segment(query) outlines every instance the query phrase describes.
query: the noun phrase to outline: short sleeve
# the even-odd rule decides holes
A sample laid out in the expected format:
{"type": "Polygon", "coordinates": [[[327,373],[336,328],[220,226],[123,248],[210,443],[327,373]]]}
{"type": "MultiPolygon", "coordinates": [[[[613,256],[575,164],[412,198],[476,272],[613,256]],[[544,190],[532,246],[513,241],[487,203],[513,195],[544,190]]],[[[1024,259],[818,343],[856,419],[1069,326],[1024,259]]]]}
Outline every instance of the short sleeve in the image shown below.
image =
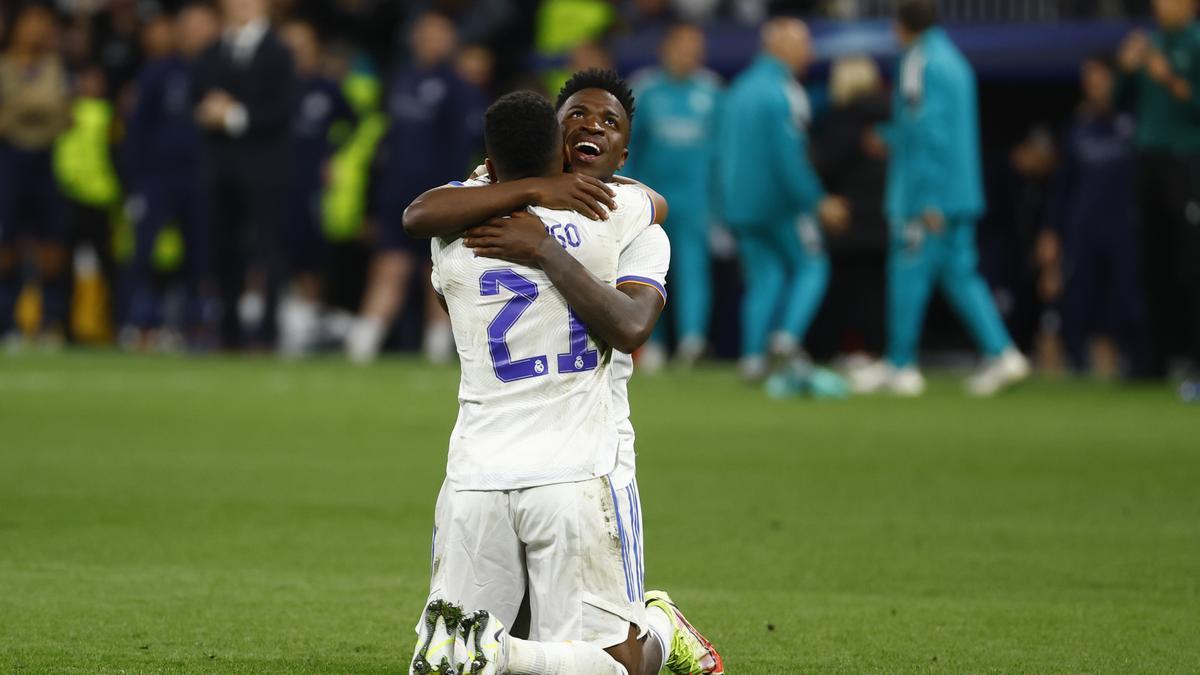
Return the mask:
{"type": "Polygon", "coordinates": [[[640,232],[621,252],[618,262],[616,285],[637,284],[652,287],[660,293],[665,304],[667,296],[665,285],[670,262],[670,242],[662,226],[652,224],[640,232]]]}
{"type": "Polygon", "coordinates": [[[617,209],[612,212],[611,222],[617,227],[620,244],[622,251],[654,222],[655,210],[652,200],[646,191],[634,185],[614,185],[614,190],[617,209]]]}

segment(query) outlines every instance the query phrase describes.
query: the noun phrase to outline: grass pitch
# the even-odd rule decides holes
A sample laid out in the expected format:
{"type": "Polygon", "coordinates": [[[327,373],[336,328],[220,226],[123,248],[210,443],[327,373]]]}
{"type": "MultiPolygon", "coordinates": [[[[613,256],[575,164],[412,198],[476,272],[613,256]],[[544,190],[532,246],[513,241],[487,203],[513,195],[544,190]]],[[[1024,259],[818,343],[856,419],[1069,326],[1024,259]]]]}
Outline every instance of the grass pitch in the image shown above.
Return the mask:
{"type": "MultiPolygon", "coordinates": [[[[729,673],[1162,673],[1200,670],[1200,408],[1179,405],[1166,389],[1129,389],[1074,382],[1035,382],[993,401],[966,400],[953,380],[939,379],[924,399],[861,398],[844,402],[772,401],[738,383],[730,370],[718,369],[633,381],[648,551],[647,585],[667,589],[726,655],[729,673]]],[[[365,370],[330,361],[287,365],[265,360],[139,358],[72,354],[0,359],[0,673],[218,672],[404,673],[427,581],[430,524],[455,408],[457,370],[394,360],[365,370]]]]}

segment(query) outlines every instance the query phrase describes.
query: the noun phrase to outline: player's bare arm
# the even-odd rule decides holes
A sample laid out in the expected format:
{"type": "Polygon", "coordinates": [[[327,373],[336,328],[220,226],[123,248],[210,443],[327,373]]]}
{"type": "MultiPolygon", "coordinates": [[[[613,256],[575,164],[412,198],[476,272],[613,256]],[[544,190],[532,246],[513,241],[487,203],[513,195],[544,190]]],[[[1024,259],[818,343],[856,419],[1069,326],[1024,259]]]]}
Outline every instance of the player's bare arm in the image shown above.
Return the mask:
{"type": "Polygon", "coordinates": [[[598,179],[580,174],[561,174],[555,176],[527,178],[479,186],[461,187],[446,186],[432,189],[424,193],[411,203],[403,214],[404,229],[411,236],[425,238],[453,236],[472,226],[530,205],[536,205],[549,208],[575,211],[605,221],[609,216],[609,209],[616,208],[613,189],[598,179]]]}
{"type": "Polygon", "coordinates": [[[628,284],[613,288],[593,275],[546,232],[544,223],[534,215],[522,211],[513,213],[511,217],[493,219],[464,233],[464,244],[475,251],[477,256],[495,258],[542,269],[589,329],[614,348],[625,353],[632,353],[648,339],[663,309],[664,299],[657,290],[649,286],[628,284]]]}

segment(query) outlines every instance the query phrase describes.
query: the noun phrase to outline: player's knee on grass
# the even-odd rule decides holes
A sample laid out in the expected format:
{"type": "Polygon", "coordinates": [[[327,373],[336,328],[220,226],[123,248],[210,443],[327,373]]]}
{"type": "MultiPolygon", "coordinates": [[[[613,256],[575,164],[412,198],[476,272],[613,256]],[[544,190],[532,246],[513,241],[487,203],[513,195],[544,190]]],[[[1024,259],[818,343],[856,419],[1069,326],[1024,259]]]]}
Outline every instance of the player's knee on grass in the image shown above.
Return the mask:
{"type": "Polygon", "coordinates": [[[628,637],[625,642],[606,648],[605,652],[624,667],[629,675],[642,675],[642,644],[638,637],[638,630],[636,626],[630,625],[628,637]]]}

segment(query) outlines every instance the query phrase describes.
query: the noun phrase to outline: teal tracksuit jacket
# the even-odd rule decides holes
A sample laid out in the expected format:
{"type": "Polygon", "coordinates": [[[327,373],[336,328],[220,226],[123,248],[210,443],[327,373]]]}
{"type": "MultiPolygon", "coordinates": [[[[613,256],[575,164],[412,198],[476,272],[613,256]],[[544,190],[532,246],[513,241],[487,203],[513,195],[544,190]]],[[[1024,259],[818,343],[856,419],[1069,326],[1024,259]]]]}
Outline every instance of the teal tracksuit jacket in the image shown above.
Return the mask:
{"type": "MultiPolygon", "coordinates": [[[[675,79],[657,67],[640,72],[632,80],[637,102],[637,118],[632,131],[629,157],[622,173],[645,183],[663,195],[671,207],[665,226],[672,246],[671,285],[673,290],[672,303],[677,338],[703,341],[707,335],[711,304],[711,291],[708,234],[711,212],[717,112],[720,98],[720,80],[714,73],[701,70],[684,79],[675,79]]],[[[660,322],[654,338],[660,341],[665,322],[660,322]]]]}
{"type": "Polygon", "coordinates": [[[888,360],[899,368],[915,363],[923,317],[934,284],[938,284],[987,357],[998,355],[1011,341],[986,284],[976,269],[975,222],[985,211],[980,152],[976,84],[971,65],[940,27],[929,28],[907,49],[899,63],[893,100],[893,120],[883,130],[890,149],[884,209],[892,226],[888,278],[888,360]],[[942,213],[946,227],[940,232],[931,232],[921,224],[920,217],[931,210],[942,213]]]}
{"type": "Polygon", "coordinates": [[[733,81],[722,101],[718,133],[717,176],[720,213],[738,239],[746,291],[742,304],[742,354],[751,358],[765,353],[769,333],[773,330],[794,341],[801,341],[822,301],[828,283],[829,265],[812,215],[825,193],[808,155],[807,125],[811,115],[806,94],[785,65],[764,53],[733,81]]]}

